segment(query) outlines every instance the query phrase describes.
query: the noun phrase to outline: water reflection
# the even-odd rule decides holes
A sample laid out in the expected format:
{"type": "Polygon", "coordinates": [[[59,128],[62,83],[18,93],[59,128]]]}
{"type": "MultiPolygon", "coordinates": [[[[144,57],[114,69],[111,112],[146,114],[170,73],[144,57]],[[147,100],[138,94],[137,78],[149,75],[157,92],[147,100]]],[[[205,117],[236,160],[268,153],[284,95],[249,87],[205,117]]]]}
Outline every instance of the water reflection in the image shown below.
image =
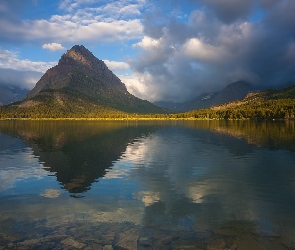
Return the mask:
{"type": "Polygon", "coordinates": [[[124,123],[119,123],[107,122],[103,123],[91,122],[53,122],[49,121],[41,122],[31,121],[33,122],[23,122],[5,123],[1,126],[2,130],[9,134],[23,138],[27,145],[33,150],[33,154],[39,159],[39,162],[43,164],[43,168],[51,172],[56,176],[58,181],[71,193],[76,194],[82,193],[90,189],[91,184],[106,174],[106,169],[110,168],[113,162],[120,158],[121,154],[125,151],[127,145],[136,138],[144,137],[148,133],[153,132],[154,128],[150,125],[148,130],[144,127],[139,127],[134,124],[130,126],[124,123]]]}
{"type": "Polygon", "coordinates": [[[228,249],[236,244],[239,249],[293,249],[295,245],[294,235],[295,203],[295,133],[294,122],[233,122],[202,121],[198,122],[127,122],[0,122],[1,135],[0,160],[0,178],[3,183],[0,190],[1,229],[5,234],[0,241],[4,245],[12,241],[19,247],[31,246],[29,240],[34,240],[35,244],[45,242],[53,247],[62,246],[68,249],[111,245],[115,249],[144,249],[151,247],[158,249],[180,249],[184,248],[199,249],[228,249]],[[69,194],[83,199],[72,199],[69,194]],[[20,240],[18,233],[21,233],[24,240],[20,240]]]}

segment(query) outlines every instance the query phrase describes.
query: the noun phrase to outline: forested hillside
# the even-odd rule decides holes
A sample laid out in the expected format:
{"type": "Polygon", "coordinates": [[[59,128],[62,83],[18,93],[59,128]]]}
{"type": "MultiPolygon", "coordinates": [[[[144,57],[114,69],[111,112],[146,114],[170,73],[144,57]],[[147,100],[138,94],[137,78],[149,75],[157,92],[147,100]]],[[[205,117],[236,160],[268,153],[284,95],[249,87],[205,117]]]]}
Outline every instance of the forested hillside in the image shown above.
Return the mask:
{"type": "Polygon", "coordinates": [[[189,112],[174,115],[178,118],[186,118],[209,119],[277,119],[289,119],[295,117],[295,86],[292,87],[287,88],[280,90],[268,90],[261,92],[255,93],[251,93],[247,96],[241,101],[230,102],[228,103],[213,107],[208,109],[196,110],[189,112]]]}

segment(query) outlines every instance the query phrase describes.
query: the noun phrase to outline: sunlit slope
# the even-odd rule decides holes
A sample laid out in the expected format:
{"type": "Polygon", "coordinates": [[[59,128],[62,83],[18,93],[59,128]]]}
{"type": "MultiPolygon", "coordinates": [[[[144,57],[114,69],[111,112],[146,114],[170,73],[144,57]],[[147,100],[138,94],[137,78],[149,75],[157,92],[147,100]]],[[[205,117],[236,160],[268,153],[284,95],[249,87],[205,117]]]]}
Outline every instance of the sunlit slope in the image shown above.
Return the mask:
{"type": "Polygon", "coordinates": [[[179,114],[175,116],[185,118],[210,119],[277,119],[286,119],[295,118],[295,86],[290,87],[281,90],[268,90],[261,92],[248,94],[243,100],[231,102],[216,106],[207,109],[197,110],[179,114]]]}

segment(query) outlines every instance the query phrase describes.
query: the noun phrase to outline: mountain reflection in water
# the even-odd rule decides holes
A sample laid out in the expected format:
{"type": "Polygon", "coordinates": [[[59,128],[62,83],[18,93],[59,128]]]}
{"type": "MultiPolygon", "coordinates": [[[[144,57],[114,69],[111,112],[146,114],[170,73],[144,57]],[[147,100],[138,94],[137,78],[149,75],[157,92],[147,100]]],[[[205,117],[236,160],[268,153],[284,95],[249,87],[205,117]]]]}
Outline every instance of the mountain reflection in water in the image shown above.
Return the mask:
{"type": "Polygon", "coordinates": [[[144,249],[148,247],[172,249],[191,248],[208,249],[227,249],[235,245],[242,249],[292,249],[295,245],[294,233],[295,179],[295,122],[208,121],[140,122],[121,121],[113,122],[83,121],[1,121],[0,126],[0,212],[0,245],[7,246],[12,242],[16,248],[29,246],[33,249],[37,243],[44,242],[52,247],[77,248],[112,245],[113,249],[144,249]]]}
{"type": "Polygon", "coordinates": [[[32,148],[34,154],[43,165],[46,170],[55,174],[59,182],[63,184],[64,188],[71,193],[76,194],[82,193],[88,190],[93,182],[104,176],[107,169],[111,167],[113,162],[119,159],[122,154],[126,149],[127,145],[137,138],[143,137],[155,130],[154,126],[138,126],[134,124],[130,126],[121,122],[62,122],[46,121],[40,122],[32,121],[30,122],[14,122],[12,127],[10,123],[0,124],[0,129],[11,135],[22,138],[28,146],[32,148]]]}

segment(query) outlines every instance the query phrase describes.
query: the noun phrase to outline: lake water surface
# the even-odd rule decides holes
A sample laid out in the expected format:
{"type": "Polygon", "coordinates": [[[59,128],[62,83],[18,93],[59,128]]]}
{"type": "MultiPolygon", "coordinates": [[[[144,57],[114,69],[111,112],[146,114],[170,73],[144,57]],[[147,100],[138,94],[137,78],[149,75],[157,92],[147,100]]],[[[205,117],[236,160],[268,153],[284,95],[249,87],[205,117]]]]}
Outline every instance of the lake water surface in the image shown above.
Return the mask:
{"type": "Polygon", "coordinates": [[[0,249],[212,249],[295,249],[295,121],[269,122],[231,121],[203,121],[147,122],[49,121],[1,121],[0,126],[0,249]]]}

